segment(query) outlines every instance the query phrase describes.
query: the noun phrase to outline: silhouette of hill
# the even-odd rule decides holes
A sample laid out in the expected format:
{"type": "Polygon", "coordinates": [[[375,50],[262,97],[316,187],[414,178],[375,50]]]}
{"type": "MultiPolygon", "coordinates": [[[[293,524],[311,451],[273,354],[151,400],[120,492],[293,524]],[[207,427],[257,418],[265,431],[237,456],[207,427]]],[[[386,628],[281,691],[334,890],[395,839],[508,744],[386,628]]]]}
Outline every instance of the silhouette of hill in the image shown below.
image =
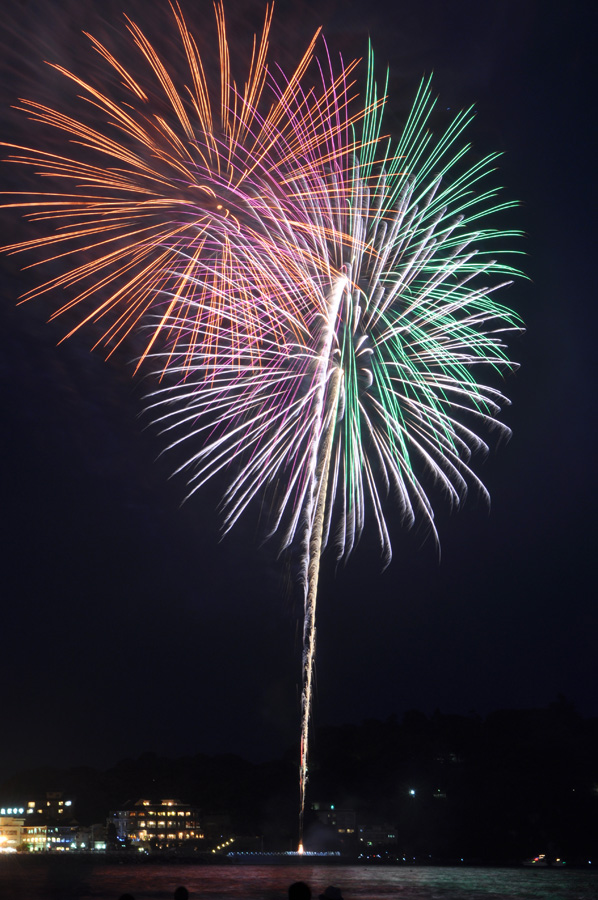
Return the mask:
{"type": "MultiPolygon", "coordinates": [[[[395,852],[446,860],[464,857],[490,861],[514,861],[543,852],[571,859],[590,858],[598,843],[598,719],[583,719],[567,701],[561,698],[544,709],[497,711],[487,716],[427,715],[412,709],[399,718],[317,729],[313,738],[309,799],[356,811],[358,828],[391,824],[397,835],[395,852]]],[[[42,768],[22,772],[0,786],[0,801],[7,805],[43,797],[46,791],[61,790],[74,799],[75,819],[84,824],[105,820],[109,811],[144,796],[151,800],[175,797],[199,807],[205,815],[226,812],[233,833],[262,836],[265,848],[288,847],[296,832],[298,798],[296,748],[291,749],[282,759],[256,765],[233,755],[208,756],[201,754],[171,760],[147,751],[136,759],[124,759],[104,773],[88,767],[66,769],[42,768]]],[[[342,838],[341,849],[357,853],[359,830],[352,839],[342,838]]],[[[316,814],[307,811],[306,832],[315,824],[316,814]]]]}

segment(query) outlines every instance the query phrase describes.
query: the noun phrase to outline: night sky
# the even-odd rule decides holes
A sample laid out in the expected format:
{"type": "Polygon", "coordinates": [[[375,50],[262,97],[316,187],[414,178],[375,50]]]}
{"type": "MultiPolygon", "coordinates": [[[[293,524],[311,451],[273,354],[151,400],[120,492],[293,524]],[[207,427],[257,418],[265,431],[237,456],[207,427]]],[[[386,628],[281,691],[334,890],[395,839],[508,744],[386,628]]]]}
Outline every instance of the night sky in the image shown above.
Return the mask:
{"type": "MultiPolygon", "coordinates": [[[[594,266],[595,206],[590,199],[595,182],[593,44],[596,23],[584,2],[559,4],[546,0],[395,0],[330,0],[292,5],[280,0],[275,11],[277,45],[303,48],[320,22],[330,44],[348,59],[365,52],[370,34],[378,62],[392,70],[388,128],[399,122],[423,74],[433,71],[442,109],[476,105],[478,113],[467,134],[479,152],[505,151],[498,180],[523,205],[510,213],[509,223],[526,231],[524,270],[528,276],[500,296],[523,316],[528,332],[512,341],[512,354],[523,366],[503,387],[513,404],[503,415],[514,436],[475,466],[493,496],[490,513],[473,495],[460,513],[450,515],[435,497],[443,558],[422,531],[404,533],[390,511],[394,561],[383,573],[375,539],[367,535],[346,567],[325,556],[320,590],[315,723],[331,725],[402,714],[406,710],[483,715],[497,708],[544,707],[562,693],[585,716],[598,716],[595,576],[596,413],[594,392],[596,315],[594,266]]],[[[53,302],[44,298],[16,307],[17,297],[43,273],[20,272],[19,259],[2,257],[2,387],[2,678],[0,686],[0,781],[26,766],[108,765],[147,750],[170,755],[233,752],[254,760],[274,758],[298,741],[301,596],[292,581],[296,560],[277,556],[276,542],[263,543],[258,510],[254,510],[222,541],[216,509],[224,484],[215,482],[183,506],[184,480],[170,477],[174,460],[160,455],[163,443],[141,412],[145,386],[122,355],[106,363],[100,352],[89,353],[93,335],[84,332],[57,347],[65,324],[46,324],[53,302]]],[[[156,4],[88,0],[66,3],[3,1],[9,26],[2,66],[2,128],[35,141],[35,126],[15,119],[7,107],[21,95],[62,96],[40,60],[45,55],[69,65],[86,65],[84,29],[104,36],[121,21],[117,11],[132,11],[149,35],[160,23],[156,4]]],[[[1,218],[7,241],[27,233],[13,210],[1,218]]],[[[247,22],[248,2],[226,3],[229,21],[247,22]]],[[[210,2],[185,3],[196,23],[212,15],[210,2]]],[[[9,191],[22,185],[23,172],[4,166],[3,183],[9,191]]]]}

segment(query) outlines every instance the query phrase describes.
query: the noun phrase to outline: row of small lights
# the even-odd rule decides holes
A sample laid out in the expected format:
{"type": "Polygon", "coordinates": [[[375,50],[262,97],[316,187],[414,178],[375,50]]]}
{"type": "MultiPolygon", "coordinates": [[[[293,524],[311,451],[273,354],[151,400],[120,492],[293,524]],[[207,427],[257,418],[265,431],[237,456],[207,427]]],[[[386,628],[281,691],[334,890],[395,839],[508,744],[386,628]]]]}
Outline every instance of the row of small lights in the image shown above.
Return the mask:
{"type": "MultiPolygon", "coordinates": [[[[8,807],[6,808],[0,808],[0,815],[5,816],[18,815],[22,815],[25,813],[25,809],[22,807],[8,807]]],[[[60,804],[62,806],[69,807],[72,805],[72,801],[68,800],[60,804]]],[[[33,813],[33,804],[29,804],[30,809],[29,807],[26,813],[33,813]]],[[[46,806],[50,806],[50,802],[47,802],[46,806]]],[[[43,812],[40,808],[37,812],[43,812]]],[[[62,809],[59,809],[59,812],[62,812],[62,809]]]]}
{"type": "Polygon", "coordinates": [[[233,843],[235,839],[234,838],[230,838],[230,839],[219,845],[215,848],[212,849],[212,853],[216,853],[217,851],[222,850],[229,846],[233,843]]]}
{"type": "Polygon", "coordinates": [[[279,856],[297,856],[301,855],[317,857],[341,857],[340,851],[312,851],[306,850],[304,851],[238,851],[230,852],[228,855],[232,857],[241,856],[266,856],[270,857],[279,856]]]}

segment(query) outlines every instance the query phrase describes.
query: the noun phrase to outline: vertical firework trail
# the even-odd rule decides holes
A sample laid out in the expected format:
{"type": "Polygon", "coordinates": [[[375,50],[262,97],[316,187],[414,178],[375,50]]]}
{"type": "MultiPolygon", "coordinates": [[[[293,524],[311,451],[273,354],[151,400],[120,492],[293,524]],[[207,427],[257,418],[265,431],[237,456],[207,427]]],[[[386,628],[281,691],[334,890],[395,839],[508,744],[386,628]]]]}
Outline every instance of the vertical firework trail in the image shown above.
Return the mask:
{"type": "Polygon", "coordinates": [[[347,285],[347,277],[339,277],[331,293],[323,344],[317,364],[315,406],[315,424],[310,465],[309,484],[305,514],[305,532],[303,541],[304,581],[303,674],[301,739],[300,744],[300,789],[299,848],[303,847],[303,829],[308,768],[308,741],[311,712],[316,636],[316,614],[317,590],[325,519],[327,490],[335,427],[342,384],[342,372],[333,362],[332,356],[336,334],[336,323],[342,298],[347,285]]]}

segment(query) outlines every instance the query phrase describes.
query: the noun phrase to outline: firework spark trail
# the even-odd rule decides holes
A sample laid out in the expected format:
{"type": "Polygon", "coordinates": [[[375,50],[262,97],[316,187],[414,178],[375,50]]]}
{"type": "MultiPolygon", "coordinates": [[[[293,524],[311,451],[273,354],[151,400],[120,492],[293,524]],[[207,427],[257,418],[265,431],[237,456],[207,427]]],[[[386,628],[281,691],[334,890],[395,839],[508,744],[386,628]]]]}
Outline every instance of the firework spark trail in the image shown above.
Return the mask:
{"type": "Polygon", "coordinates": [[[471,485],[486,493],[470,464],[473,451],[487,450],[486,431],[509,432],[496,418],[507,401],[500,391],[477,381],[478,365],[500,372],[511,369],[504,344],[504,333],[521,328],[516,315],[496,302],[493,293],[519,273],[489,249],[517,233],[487,226],[485,221],[513,204],[498,201],[496,188],[483,189],[497,156],[465,166],[468,145],[459,143],[471,112],[459,114],[437,139],[429,126],[434,103],[428,82],[423,82],[398,142],[381,136],[384,95],[376,87],[370,50],[364,102],[355,100],[354,62],[335,68],[327,49],[319,68],[320,87],[303,88],[302,80],[313,52],[313,41],[291,77],[265,75],[271,9],[254,49],[244,93],[233,85],[223,8],[216,6],[220,64],[220,102],[215,110],[198,49],[177,6],[172,6],[193,87],[180,92],[148,40],[132,22],[128,29],[170,108],[170,119],[153,114],[144,79],[135,78],[95,39],[93,46],[120,78],[128,102],[117,101],[58,66],[106,120],[100,129],[31,101],[23,104],[34,120],[58,129],[97,155],[101,163],[24,148],[13,158],[72,184],[72,193],[43,194],[14,203],[55,224],[54,233],[13,246],[14,251],[34,249],[63,260],[66,271],[25,297],[67,287],[75,293],[55,315],[88,302],[93,307],[78,323],[109,321],[101,340],[113,351],[140,323],[151,325],[142,355],[157,361],[162,384],[147,400],[157,423],[172,436],[169,447],[191,448],[179,470],[188,474],[189,495],[219,473],[229,478],[222,504],[227,531],[257,496],[272,499],[271,534],[278,533],[283,548],[300,543],[304,589],[304,636],[300,779],[300,838],[302,842],[314,669],[318,579],[322,551],[332,539],[338,559],[349,557],[369,519],[375,523],[385,564],[391,560],[391,542],[384,504],[390,492],[406,526],[422,518],[436,536],[427,483],[441,487],[452,505],[460,505],[471,485]],[[267,82],[275,99],[265,114],[258,111],[267,82]]]}

